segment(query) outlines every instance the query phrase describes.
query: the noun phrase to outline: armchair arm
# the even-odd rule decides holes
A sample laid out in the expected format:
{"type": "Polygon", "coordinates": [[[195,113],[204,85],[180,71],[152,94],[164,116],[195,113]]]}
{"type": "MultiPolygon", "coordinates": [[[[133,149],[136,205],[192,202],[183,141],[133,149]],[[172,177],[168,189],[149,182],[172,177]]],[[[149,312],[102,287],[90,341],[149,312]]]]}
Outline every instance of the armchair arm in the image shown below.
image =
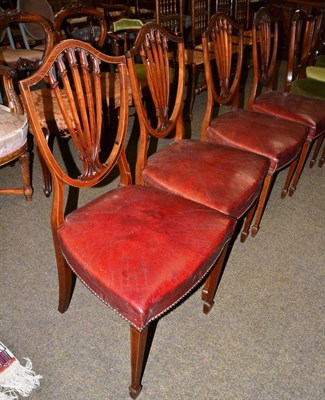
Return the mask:
{"type": "Polygon", "coordinates": [[[0,64],[0,78],[2,81],[8,107],[15,113],[24,114],[24,110],[20,99],[14,87],[13,80],[17,72],[16,68],[0,64]]]}

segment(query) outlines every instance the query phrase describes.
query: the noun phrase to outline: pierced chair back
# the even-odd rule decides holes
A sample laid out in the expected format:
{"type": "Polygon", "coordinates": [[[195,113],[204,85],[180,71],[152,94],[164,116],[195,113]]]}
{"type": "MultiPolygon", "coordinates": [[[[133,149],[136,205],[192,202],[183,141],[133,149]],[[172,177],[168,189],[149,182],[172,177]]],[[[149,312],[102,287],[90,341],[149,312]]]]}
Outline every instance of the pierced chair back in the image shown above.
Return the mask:
{"type": "Polygon", "coordinates": [[[292,83],[297,79],[302,79],[306,78],[306,70],[311,56],[312,46],[316,40],[315,30],[316,26],[317,16],[309,14],[302,10],[296,10],[292,17],[291,26],[289,47],[285,87],[285,91],[289,92],[291,91],[292,83]]]}
{"type": "Polygon", "coordinates": [[[253,64],[254,66],[253,81],[247,105],[250,110],[260,90],[265,91],[270,91],[274,89],[275,84],[274,80],[275,76],[278,46],[278,20],[272,17],[267,8],[261,7],[254,16],[252,31],[253,47],[253,64]]]}
{"type": "MultiPolygon", "coordinates": [[[[100,53],[87,43],[70,39],[59,43],[55,48],[40,70],[30,78],[19,83],[23,93],[24,106],[30,118],[33,131],[41,152],[50,170],[57,199],[55,203],[57,219],[55,223],[55,230],[63,221],[63,215],[58,214],[63,201],[63,185],[71,185],[77,187],[89,187],[95,185],[107,176],[120,157],[123,149],[127,119],[127,79],[123,58],[113,58],[100,53]],[[73,178],[69,176],[69,172],[64,172],[52,153],[44,136],[42,122],[32,98],[33,88],[40,84],[47,87],[58,105],[57,112],[61,112],[61,117],[71,138],[70,142],[75,148],[81,161],[79,176],[73,178]],[[107,159],[101,160],[101,140],[103,124],[103,117],[102,106],[104,101],[101,84],[101,68],[105,63],[119,66],[119,78],[116,85],[112,82],[113,90],[118,91],[120,100],[120,117],[118,125],[117,134],[112,151],[107,159]]],[[[111,79],[116,79],[113,73],[111,79]]]]}
{"type": "Polygon", "coordinates": [[[57,43],[67,38],[81,40],[89,43],[99,49],[103,48],[107,35],[108,28],[104,15],[100,10],[91,7],[75,6],[62,9],[55,15],[54,24],[54,28],[55,42],[57,43]]]}
{"type": "Polygon", "coordinates": [[[184,127],[182,113],[183,98],[185,77],[184,43],[182,38],[171,34],[165,29],[154,23],[148,23],[141,30],[132,49],[127,52],[127,57],[131,86],[136,87],[138,82],[136,65],[134,61],[135,57],[140,56],[144,67],[152,102],[154,109],[153,113],[148,114],[140,91],[133,91],[133,97],[137,110],[138,118],[142,121],[141,128],[136,170],[136,179],[139,184],[142,180],[142,171],[146,164],[149,141],[149,136],[151,135],[157,138],[161,138],[169,136],[176,128],[176,134],[175,139],[180,140],[184,135],[184,127]],[[172,78],[174,85],[178,88],[175,90],[176,96],[170,104],[172,78]],[[177,71],[172,72],[171,66],[173,54],[177,54],[177,61],[174,66],[177,71]],[[175,75],[178,82],[174,82],[175,75]]]}
{"type": "Polygon", "coordinates": [[[204,57],[204,63],[207,86],[208,94],[208,103],[216,103],[220,105],[228,105],[231,101],[236,108],[238,105],[238,101],[240,80],[243,66],[244,36],[243,27],[235,22],[230,16],[222,12],[217,12],[212,18],[207,29],[202,35],[202,42],[204,57]],[[210,55],[212,51],[215,56],[215,62],[211,60],[210,55]],[[217,75],[213,71],[213,67],[217,70],[217,75]]]}

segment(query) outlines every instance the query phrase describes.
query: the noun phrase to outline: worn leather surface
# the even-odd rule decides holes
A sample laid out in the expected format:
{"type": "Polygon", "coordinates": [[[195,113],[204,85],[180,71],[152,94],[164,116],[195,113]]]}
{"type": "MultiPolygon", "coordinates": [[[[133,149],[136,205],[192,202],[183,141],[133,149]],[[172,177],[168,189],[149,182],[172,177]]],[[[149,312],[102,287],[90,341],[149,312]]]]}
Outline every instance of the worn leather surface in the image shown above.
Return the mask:
{"type": "Polygon", "coordinates": [[[311,140],[319,136],[325,129],[325,104],[324,100],[317,99],[295,94],[291,94],[286,92],[271,91],[259,96],[256,100],[252,108],[254,111],[261,112],[277,116],[281,118],[288,119],[306,125],[310,128],[308,138],[311,140]]]}
{"type": "Polygon", "coordinates": [[[241,110],[235,110],[214,119],[208,129],[207,136],[208,142],[230,146],[253,152],[268,157],[271,161],[269,172],[271,173],[278,169],[280,169],[295,159],[300,152],[308,134],[306,126],[287,120],[278,118],[265,114],[241,110]]]}
{"type": "Polygon", "coordinates": [[[199,282],[213,264],[225,244],[232,236],[236,222],[231,218],[206,207],[169,193],[142,186],[128,186],[110,192],[68,215],[65,224],[57,231],[63,253],[71,267],[85,284],[99,297],[137,328],[141,329],[151,320],[168,309],[188,292],[195,284],[199,282]]]}
{"type": "Polygon", "coordinates": [[[194,140],[184,140],[171,144],[149,157],[148,164],[143,172],[143,180],[145,185],[169,191],[200,203],[234,217],[239,218],[247,211],[259,194],[260,190],[269,167],[269,160],[265,157],[237,149],[194,140]]]}

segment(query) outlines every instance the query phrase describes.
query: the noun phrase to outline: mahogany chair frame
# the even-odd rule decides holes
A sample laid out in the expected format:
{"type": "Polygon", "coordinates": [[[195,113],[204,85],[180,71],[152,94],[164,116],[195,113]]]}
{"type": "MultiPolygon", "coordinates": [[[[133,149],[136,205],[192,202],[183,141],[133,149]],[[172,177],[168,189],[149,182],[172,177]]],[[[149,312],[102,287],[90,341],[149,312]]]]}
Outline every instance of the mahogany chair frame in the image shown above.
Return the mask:
{"type": "MultiPolygon", "coordinates": [[[[271,74],[263,65],[263,61],[258,61],[257,44],[253,46],[254,58],[254,77],[251,94],[248,103],[248,107],[254,111],[271,115],[299,123],[307,127],[308,134],[301,153],[289,190],[284,189],[281,194],[284,198],[288,192],[291,197],[296,189],[301,174],[311,148],[312,144],[316,142],[315,148],[310,161],[310,168],[314,165],[325,135],[325,122],[323,116],[324,100],[273,90],[273,83],[269,78],[271,74]],[[256,97],[258,88],[266,89],[262,95],[256,97]],[[261,73],[261,65],[264,69],[264,74],[261,73]]],[[[288,58],[294,57],[297,40],[296,30],[301,30],[302,24],[299,23],[299,18],[306,22],[305,27],[305,37],[300,43],[305,45],[307,49],[302,50],[302,59],[301,64],[304,66],[308,58],[310,46],[315,25],[315,16],[310,22],[303,13],[299,10],[294,14],[288,58]]],[[[253,35],[262,35],[264,30],[268,32],[271,37],[272,25],[274,29],[272,36],[275,41],[277,33],[277,22],[272,19],[270,13],[266,8],[262,8],[256,13],[253,25],[253,35]]],[[[293,78],[295,61],[288,59],[288,82],[286,87],[289,88],[293,78]]]]}
{"type": "Polygon", "coordinates": [[[87,17],[88,21],[87,26],[89,25],[90,29],[90,33],[88,42],[97,48],[102,49],[107,38],[107,34],[108,30],[106,20],[102,12],[95,8],[79,6],[74,6],[76,7],[72,7],[61,9],[55,16],[53,26],[54,35],[56,44],[65,39],[73,38],[66,28],[67,21],[69,18],[73,18],[83,16],[87,17]],[[99,36],[96,41],[93,23],[90,19],[94,19],[100,28],[100,32],[99,36]]]}
{"type": "Polygon", "coordinates": [[[306,78],[306,68],[309,63],[311,52],[311,48],[314,38],[315,23],[316,21],[314,16],[309,14],[302,10],[297,10],[293,15],[291,22],[291,30],[286,74],[285,89],[286,92],[290,92],[293,80],[306,78]]]}
{"type": "MultiPolygon", "coordinates": [[[[202,38],[205,60],[206,80],[208,84],[208,100],[201,133],[202,140],[221,145],[230,146],[265,156],[269,158],[270,165],[258,203],[252,231],[252,237],[257,234],[270,191],[277,172],[285,167],[289,167],[287,178],[284,185],[283,191],[287,190],[294,174],[302,147],[307,135],[306,128],[296,123],[260,113],[247,110],[238,109],[238,98],[243,62],[244,33],[242,25],[238,24],[228,15],[218,12],[212,18],[209,26],[202,38]],[[216,68],[218,72],[218,80],[214,79],[208,57],[209,50],[208,45],[212,41],[216,57],[216,68]],[[214,104],[221,105],[229,105],[234,100],[233,109],[219,116],[212,120],[212,112],[214,104]],[[233,54],[233,35],[239,38],[238,43],[237,54],[233,54]]],[[[254,74],[254,79],[262,78],[269,87],[273,86],[273,78],[275,66],[277,43],[277,34],[271,36],[269,30],[263,30],[264,35],[260,34],[257,42],[256,34],[253,30],[253,47],[260,46],[259,61],[263,67],[263,75],[254,74]]],[[[254,51],[254,61],[258,58],[257,51],[254,51]]],[[[244,242],[246,229],[245,228],[241,238],[244,242]]]]}
{"type": "MultiPolygon", "coordinates": [[[[125,56],[107,56],[86,43],[75,40],[65,40],[56,45],[46,61],[34,75],[20,82],[23,101],[36,139],[52,176],[53,190],[51,224],[59,278],[59,310],[62,314],[68,308],[74,288],[75,276],[79,277],[85,285],[111,308],[130,323],[131,363],[131,383],[129,389],[130,396],[135,399],[141,391],[141,382],[147,350],[149,346],[148,333],[151,323],[183,299],[201,280],[206,279],[202,295],[204,312],[208,314],[213,304],[213,300],[223,268],[228,247],[234,232],[236,221],[232,218],[198,204],[162,191],[131,184],[131,173],[125,154],[128,113],[128,76],[125,56]],[[32,101],[31,88],[41,82],[48,84],[56,97],[70,134],[80,166],[80,174],[76,177],[61,168],[45,139],[37,111],[32,101]],[[100,82],[100,70],[108,63],[117,69],[119,77],[120,104],[117,130],[109,153],[102,160],[101,137],[103,133],[102,92],[100,82]],[[107,178],[117,165],[120,172],[119,187],[108,192],[65,216],[64,207],[65,187],[75,187],[81,189],[90,188],[107,178]],[[161,257],[153,264],[153,255],[167,251],[160,241],[164,237],[171,245],[167,259],[163,262],[161,257]],[[91,261],[95,254],[102,254],[101,260],[91,261]],[[80,224],[83,215],[87,219],[90,214],[91,219],[80,224]],[[62,91],[67,93],[68,101],[63,100],[62,91]],[[167,277],[161,280],[156,278],[167,273],[167,277]],[[98,248],[96,252],[90,243],[98,248]],[[191,237],[196,238],[191,245],[191,237]],[[182,253],[182,263],[178,261],[182,253]]],[[[110,131],[105,131],[105,135],[111,135],[110,131]]]]}
{"type": "Polygon", "coordinates": [[[183,39],[169,33],[162,27],[156,24],[148,24],[142,28],[133,48],[127,54],[129,72],[133,96],[140,126],[140,136],[138,148],[138,157],[136,165],[136,183],[150,186],[167,190],[218,210],[239,219],[247,215],[244,227],[243,237],[246,237],[257,206],[260,193],[269,165],[269,161],[266,157],[231,147],[215,145],[208,143],[204,140],[194,140],[184,138],[184,125],[182,113],[182,104],[185,73],[185,52],[183,39]],[[148,84],[154,104],[154,110],[148,114],[143,103],[137,80],[134,60],[140,55],[146,69],[148,84]],[[173,100],[170,104],[168,50],[173,44],[177,44],[178,86],[173,100]],[[171,144],[148,156],[150,137],[161,139],[170,135],[174,136],[171,144]],[[248,177],[243,183],[237,173],[238,168],[242,169],[242,174],[248,177]],[[229,165],[229,161],[232,157],[236,158],[240,166],[235,164],[229,165]],[[229,175],[225,183],[224,179],[224,169],[226,164],[229,175]],[[151,115],[156,115],[157,121],[152,121],[151,115]],[[231,194],[231,200],[226,197],[231,194]]]}

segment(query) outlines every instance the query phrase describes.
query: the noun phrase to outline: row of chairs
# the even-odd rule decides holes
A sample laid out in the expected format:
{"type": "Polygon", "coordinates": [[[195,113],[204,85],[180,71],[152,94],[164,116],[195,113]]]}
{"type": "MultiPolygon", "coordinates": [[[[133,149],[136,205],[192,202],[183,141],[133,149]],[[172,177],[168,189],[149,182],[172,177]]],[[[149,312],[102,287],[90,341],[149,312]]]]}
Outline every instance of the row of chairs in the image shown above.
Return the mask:
{"type": "Polygon", "coordinates": [[[131,397],[136,399],[141,389],[141,379],[150,338],[149,330],[154,329],[155,321],[188,295],[205,278],[202,294],[204,313],[210,312],[227,255],[245,216],[241,238],[242,242],[247,238],[252,219],[256,213],[252,234],[257,233],[275,173],[289,166],[289,172],[282,194],[293,193],[312,143],[320,146],[325,134],[324,101],[272,90],[277,44],[277,23],[264,7],[256,14],[252,33],[253,43],[254,79],[248,110],[236,109],[212,119],[213,104],[227,104],[238,97],[240,77],[242,71],[244,40],[243,27],[221,12],[214,14],[202,39],[208,95],[206,111],[202,127],[201,140],[185,139],[184,124],[182,115],[185,79],[185,51],[183,37],[171,34],[158,24],[150,23],[141,28],[134,45],[124,56],[105,55],[89,44],[75,40],[66,40],[59,43],[32,76],[19,82],[23,102],[33,134],[53,180],[52,230],[59,277],[59,311],[67,311],[72,295],[76,276],[105,303],[129,322],[131,335],[131,397]],[[63,127],[69,136],[70,153],[76,157],[79,173],[69,176],[70,169],[62,167],[60,158],[49,146],[46,137],[49,126],[45,126],[33,96],[40,86],[47,87],[58,106],[63,127]],[[88,189],[114,174],[117,166],[120,173],[119,187],[64,216],[65,185],[88,189]],[[134,186],[126,154],[130,87],[139,122],[139,139],[134,186]],[[102,88],[101,77],[110,65],[115,73],[108,76],[119,95],[118,118],[108,123],[102,106],[107,100],[102,88]],[[144,96],[136,62],[141,59],[148,88],[144,96]],[[256,97],[258,83],[269,86],[266,93],[256,97]],[[154,139],[169,143],[153,152],[154,139]],[[213,50],[217,71],[212,70],[209,54],[213,50]]]}

